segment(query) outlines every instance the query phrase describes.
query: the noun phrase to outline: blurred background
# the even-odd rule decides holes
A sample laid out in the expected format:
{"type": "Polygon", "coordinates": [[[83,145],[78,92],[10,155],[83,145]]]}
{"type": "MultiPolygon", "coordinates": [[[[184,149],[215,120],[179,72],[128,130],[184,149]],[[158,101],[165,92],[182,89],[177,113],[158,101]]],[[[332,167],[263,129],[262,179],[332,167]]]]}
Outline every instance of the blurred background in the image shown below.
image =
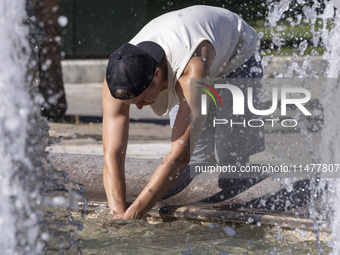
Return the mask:
{"type": "Polygon", "coordinates": [[[106,0],[95,1],[87,0],[82,1],[70,0],[65,0],[60,2],[60,15],[66,17],[68,21],[66,25],[61,29],[62,43],[62,50],[66,59],[72,59],[105,58],[118,47],[131,39],[147,22],[164,13],[199,4],[223,7],[228,9],[242,16],[249,24],[257,26],[261,25],[264,26],[266,9],[266,1],[252,1],[246,0],[238,1],[234,0],[220,1],[215,0],[201,1],[194,0],[184,1],[144,0],[145,1],[123,0],[118,0],[114,1],[106,0]]]}
{"type": "MultiPolygon", "coordinates": [[[[201,4],[222,7],[238,14],[257,31],[261,36],[263,49],[276,50],[273,46],[266,20],[266,14],[271,5],[279,1],[253,0],[190,0],[182,1],[148,0],[141,1],[127,0],[126,1],[120,0],[115,1],[105,0],[96,1],[86,0],[81,1],[71,0],[65,0],[60,2],[60,15],[67,19],[67,23],[62,22],[61,33],[63,58],[70,59],[106,58],[113,51],[121,45],[129,40],[150,20],[164,13],[187,7],[193,5],[201,4]]],[[[291,19],[301,19],[304,12],[303,7],[315,5],[314,2],[318,2],[320,11],[324,8],[323,1],[315,1],[306,0],[299,4],[297,3],[302,1],[291,1],[290,6],[285,15],[285,20],[281,21],[282,26],[278,28],[280,34],[280,38],[285,40],[285,48],[291,48],[296,44],[306,39],[310,47],[312,35],[310,31],[311,24],[301,22],[301,26],[289,26],[291,19]]],[[[312,49],[307,49],[306,54],[310,53],[312,49]]],[[[319,25],[316,23],[315,32],[319,25]]]]}

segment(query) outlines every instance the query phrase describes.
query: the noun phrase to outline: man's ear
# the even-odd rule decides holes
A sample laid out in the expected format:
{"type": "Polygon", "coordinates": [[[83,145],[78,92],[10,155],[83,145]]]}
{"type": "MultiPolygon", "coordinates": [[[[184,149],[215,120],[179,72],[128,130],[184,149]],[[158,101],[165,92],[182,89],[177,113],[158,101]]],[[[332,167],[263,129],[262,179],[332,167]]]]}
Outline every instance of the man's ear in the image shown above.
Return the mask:
{"type": "Polygon", "coordinates": [[[155,69],[154,77],[159,77],[160,75],[160,69],[161,68],[157,67],[155,69]]]}

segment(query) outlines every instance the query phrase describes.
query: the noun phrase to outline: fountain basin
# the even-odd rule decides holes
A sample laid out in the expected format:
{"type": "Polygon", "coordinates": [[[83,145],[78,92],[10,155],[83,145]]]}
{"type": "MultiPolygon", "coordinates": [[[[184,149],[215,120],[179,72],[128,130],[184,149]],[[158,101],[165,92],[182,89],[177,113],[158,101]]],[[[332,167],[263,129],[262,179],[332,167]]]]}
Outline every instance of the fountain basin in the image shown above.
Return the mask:
{"type": "MultiPolygon", "coordinates": [[[[309,197],[296,191],[309,184],[304,180],[297,181],[294,185],[295,190],[288,192],[282,192],[287,188],[282,180],[269,177],[261,180],[237,179],[231,179],[221,178],[217,175],[212,176],[200,175],[190,178],[189,169],[187,168],[173,187],[157,205],[149,212],[148,216],[166,221],[180,219],[209,222],[230,222],[247,224],[260,222],[269,225],[278,225],[285,228],[312,230],[315,223],[309,218],[309,197]],[[282,199],[282,204],[288,200],[292,203],[289,208],[285,205],[279,205],[278,196],[282,199]],[[266,204],[266,206],[255,207],[262,204],[266,204]],[[296,198],[291,197],[294,193],[296,198]],[[285,206],[286,210],[281,209],[285,206]]],[[[48,159],[51,165],[58,169],[62,169],[68,174],[68,178],[85,186],[84,194],[89,201],[89,209],[98,207],[107,208],[106,197],[102,179],[102,170],[104,165],[103,156],[97,155],[64,154],[50,153],[48,159]]],[[[144,187],[159,163],[160,160],[127,158],[126,165],[127,202],[131,204],[144,187]]],[[[327,224],[319,221],[322,231],[328,232],[327,224]]],[[[322,208],[321,198],[316,203],[316,208],[322,208]]]]}

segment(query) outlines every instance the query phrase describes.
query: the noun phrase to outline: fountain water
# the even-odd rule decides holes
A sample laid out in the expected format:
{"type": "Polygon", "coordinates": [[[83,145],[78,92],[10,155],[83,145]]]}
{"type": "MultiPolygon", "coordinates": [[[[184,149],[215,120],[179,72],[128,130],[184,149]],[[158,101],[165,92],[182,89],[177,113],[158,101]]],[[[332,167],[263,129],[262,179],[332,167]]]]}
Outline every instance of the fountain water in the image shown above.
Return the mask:
{"type": "Polygon", "coordinates": [[[32,52],[28,39],[29,31],[27,26],[23,24],[27,17],[25,0],[18,1],[4,0],[0,2],[0,34],[2,38],[0,45],[0,141],[0,163],[1,167],[0,176],[0,227],[2,234],[0,240],[1,254],[39,254],[55,250],[77,249],[76,232],[81,225],[77,222],[73,221],[68,208],[77,204],[80,187],[68,181],[65,175],[50,168],[45,158],[45,148],[48,142],[48,125],[41,117],[39,107],[37,103],[40,99],[34,86],[30,85],[34,75],[28,66],[34,67],[35,63],[32,59],[32,52]]]}
{"type": "Polygon", "coordinates": [[[27,27],[23,27],[22,22],[25,17],[25,7],[24,2],[18,3],[11,1],[2,1],[0,5],[0,32],[2,37],[7,39],[1,41],[0,45],[1,49],[0,58],[2,64],[0,74],[0,93],[1,97],[0,106],[0,120],[1,126],[0,130],[1,180],[1,227],[6,236],[1,239],[1,248],[8,254],[16,250],[18,242],[16,237],[19,227],[24,226],[21,230],[20,243],[22,243],[27,251],[33,253],[41,251],[41,246],[36,247],[34,244],[39,232],[37,212],[33,202],[41,200],[37,189],[22,184],[21,177],[31,178],[35,181],[36,175],[32,174],[33,168],[33,163],[28,156],[27,146],[29,125],[28,121],[29,111],[32,107],[26,77],[27,66],[30,49],[26,37],[28,33],[27,27]]]}
{"type": "MultiPolygon", "coordinates": [[[[340,50],[338,45],[340,38],[340,17],[339,13],[340,7],[340,0],[333,0],[335,1],[328,2],[326,7],[325,16],[333,16],[334,22],[332,30],[324,34],[323,38],[325,43],[324,44],[327,50],[324,55],[328,60],[329,64],[327,71],[327,77],[336,80],[336,82],[326,84],[325,91],[325,97],[323,101],[325,109],[324,117],[326,125],[324,127],[322,134],[322,141],[320,153],[325,163],[340,163],[340,148],[339,139],[340,131],[339,122],[337,117],[339,113],[340,105],[339,99],[340,95],[339,79],[340,75],[340,50]],[[337,12],[334,17],[334,7],[336,8],[337,12]]],[[[332,245],[333,249],[332,254],[339,254],[340,250],[339,226],[340,218],[340,185],[338,179],[329,180],[329,186],[330,198],[328,202],[329,212],[332,212],[332,228],[333,238],[332,245]]]]}
{"type": "MultiPolygon", "coordinates": [[[[287,12],[291,14],[295,14],[295,18],[290,18],[290,27],[298,26],[304,22],[310,24],[312,37],[313,47],[322,46],[326,49],[322,57],[327,61],[328,67],[324,75],[328,80],[319,84],[323,89],[323,95],[319,99],[323,107],[323,112],[324,122],[321,133],[321,144],[315,147],[314,158],[318,163],[327,164],[338,164],[340,161],[340,147],[338,142],[340,133],[339,124],[336,117],[340,108],[339,98],[340,92],[338,83],[340,72],[340,51],[338,45],[340,38],[340,0],[324,1],[297,1],[283,0],[271,4],[268,19],[271,27],[277,30],[278,26],[277,22],[284,17],[287,12]],[[301,12],[294,13],[294,8],[298,8],[301,12]]],[[[314,229],[317,240],[320,232],[317,220],[322,220],[327,219],[330,223],[333,238],[332,242],[333,254],[339,254],[340,251],[339,242],[340,244],[338,223],[340,219],[339,206],[339,194],[340,186],[337,179],[321,179],[318,187],[312,185],[311,188],[312,195],[317,194],[321,190],[323,202],[327,209],[323,211],[318,211],[312,201],[310,209],[311,218],[315,221],[315,225],[314,229]]],[[[286,70],[295,70],[298,78],[316,77],[320,79],[320,75],[310,65],[310,60],[309,55],[304,60],[303,65],[299,67],[294,61],[286,70]]],[[[278,34],[274,33],[272,35],[274,45],[280,48],[283,41],[278,34]]],[[[296,51],[304,52],[307,47],[306,41],[302,41],[296,48],[296,51]]],[[[292,76],[291,71],[284,74],[279,74],[279,77],[292,76]]],[[[318,253],[323,253],[318,241],[318,253]]],[[[312,54],[317,54],[312,49],[312,54]]]]}

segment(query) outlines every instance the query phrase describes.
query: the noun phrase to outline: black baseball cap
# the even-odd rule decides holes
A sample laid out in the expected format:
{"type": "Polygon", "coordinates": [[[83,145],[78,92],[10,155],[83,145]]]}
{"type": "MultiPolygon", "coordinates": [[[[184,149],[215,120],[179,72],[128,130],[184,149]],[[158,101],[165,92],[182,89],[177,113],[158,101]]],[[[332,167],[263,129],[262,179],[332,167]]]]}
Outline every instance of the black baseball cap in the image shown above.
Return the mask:
{"type": "Polygon", "coordinates": [[[128,43],[125,44],[115,51],[109,56],[109,60],[106,72],[106,79],[111,95],[118,99],[129,99],[139,96],[150,84],[154,75],[156,66],[160,63],[164,55],[164,51],[161,46],[154,42],[150,41],[145,41],[135,45],[128,43]],[[119,92],[124,90],[124,94],[119,92]]]}

